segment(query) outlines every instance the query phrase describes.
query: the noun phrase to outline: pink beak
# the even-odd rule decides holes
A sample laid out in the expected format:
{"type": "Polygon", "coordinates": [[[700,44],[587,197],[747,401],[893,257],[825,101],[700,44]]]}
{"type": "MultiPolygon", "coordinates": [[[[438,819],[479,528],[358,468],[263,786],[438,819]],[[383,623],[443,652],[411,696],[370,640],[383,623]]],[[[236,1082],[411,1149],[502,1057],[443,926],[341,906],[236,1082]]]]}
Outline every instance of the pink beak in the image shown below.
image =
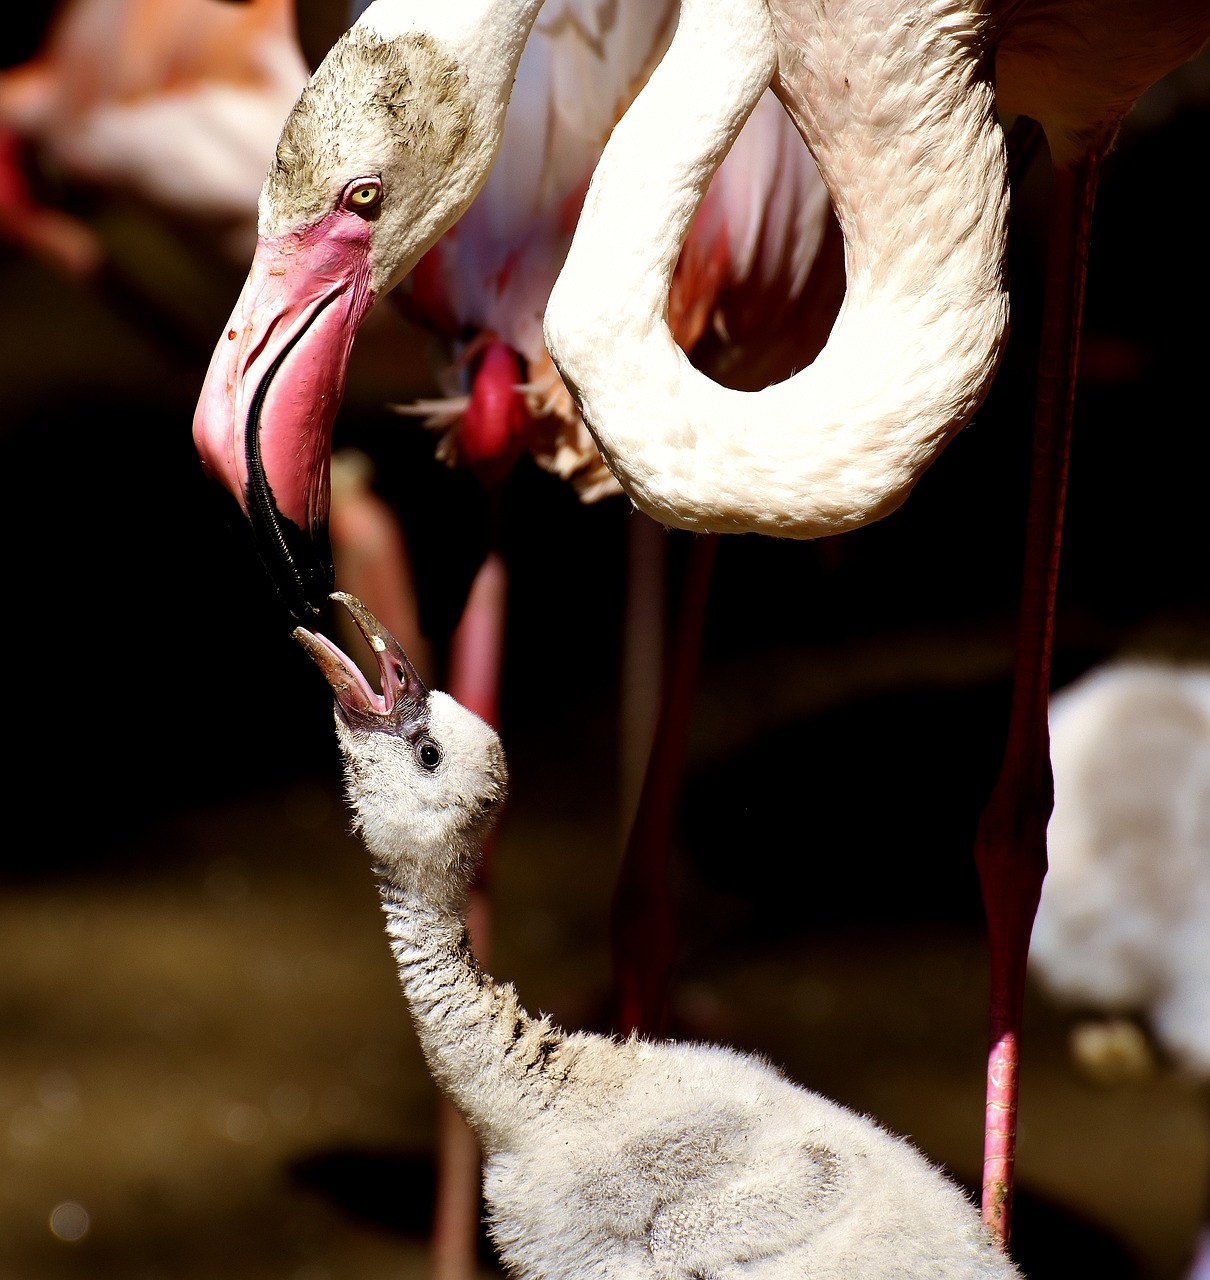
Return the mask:
{"type": "Polygon", "coordinates": [[[247,280],[212,358],[195,413],[193,435],[205,471],[233,494],[251,525],[259,554],[294,618],[318,616],[325,607],[333,578],[327,528],[330,497],[330,458],[333,423],[344,392],[347,365],[356,331],[375,300],[369,281],[371,222],[340,209],[302,231],[259,241],[247,280]]]}

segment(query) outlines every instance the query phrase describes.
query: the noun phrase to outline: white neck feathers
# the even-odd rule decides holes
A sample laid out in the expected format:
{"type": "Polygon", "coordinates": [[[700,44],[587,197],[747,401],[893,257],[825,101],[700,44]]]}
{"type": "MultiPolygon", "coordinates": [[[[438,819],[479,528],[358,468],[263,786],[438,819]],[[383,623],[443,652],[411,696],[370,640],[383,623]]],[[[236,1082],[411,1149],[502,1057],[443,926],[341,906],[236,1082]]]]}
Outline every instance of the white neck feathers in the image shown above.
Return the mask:
{"type": "Polygon", "coordinates": [[[791,40],[775,25],[766,0],[686,0],[670,51],[611,137],[594,176],[579,227],[546,312],[546,344],[611,469],[636,504],[666,525],[702,531],[753,532],[807,538],[841,532],[890,513],[981,400],[994,374],[1007,330],[1007,295],[1003,272],[1007,206],[1004,154],[991,86],[979,81],[981,16],[959,3],[881,5],[877,14],[860,0],[797,4],[791,40]],[[669,280],[693,214],[717,165],[770,80],[811,145],[846,237],[847,295],[829,343],[813,364],[785,382],[753,394],[722,388],[695,370],[673,341],[665,316],[669,280]]]}
{"type": "Polygon", "coordinates": [[[566,1034],[545,1018],[534,1018],[524,1010],[512,985],[497,983],[474,961],[463,920],[445,913],[381,880],[380,886],[388,939],[425,1059],[436,1082],[473,1127],[487,1154],[519,1141],[518,1136],[555,1097],[567,1073],[566,1034]]]}

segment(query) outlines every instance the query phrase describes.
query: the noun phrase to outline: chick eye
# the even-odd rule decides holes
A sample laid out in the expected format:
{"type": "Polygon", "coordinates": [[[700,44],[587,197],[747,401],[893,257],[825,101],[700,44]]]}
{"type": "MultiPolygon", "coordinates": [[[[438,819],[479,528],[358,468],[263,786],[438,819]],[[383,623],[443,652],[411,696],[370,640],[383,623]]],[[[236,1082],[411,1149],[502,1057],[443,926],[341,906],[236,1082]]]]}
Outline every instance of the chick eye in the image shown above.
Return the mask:
{"type": "Polygon", "coordinates": [[[440,748],[430,738],[425,738],[418,745],[416,749],[417,758],[425,769],[433,772],[441,762],[442,756],[440,748]]]}
{"type": "Polygon", "coordinates": [[[366,212],[376,207],[382,198],[382,189],[380,181],[376,178],[367,178],[355,181],[346,188],[342,200],[345,207],[356,212],[366,212]]]}

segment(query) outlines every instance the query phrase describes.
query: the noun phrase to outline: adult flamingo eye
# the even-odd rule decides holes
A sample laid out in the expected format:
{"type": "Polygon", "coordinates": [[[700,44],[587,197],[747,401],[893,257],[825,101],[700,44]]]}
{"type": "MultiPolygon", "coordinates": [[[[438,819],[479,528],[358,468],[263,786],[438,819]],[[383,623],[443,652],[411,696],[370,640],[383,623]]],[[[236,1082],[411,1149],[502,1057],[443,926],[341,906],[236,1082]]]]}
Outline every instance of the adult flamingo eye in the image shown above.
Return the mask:
{"type": "Polygon", "coordinates": [[[380,181],[374,177],[355,181],[346,188],[342,200],[345,208],[358,212],[366,212],[376,207],[382,199],[382,189],[380,181]]]}

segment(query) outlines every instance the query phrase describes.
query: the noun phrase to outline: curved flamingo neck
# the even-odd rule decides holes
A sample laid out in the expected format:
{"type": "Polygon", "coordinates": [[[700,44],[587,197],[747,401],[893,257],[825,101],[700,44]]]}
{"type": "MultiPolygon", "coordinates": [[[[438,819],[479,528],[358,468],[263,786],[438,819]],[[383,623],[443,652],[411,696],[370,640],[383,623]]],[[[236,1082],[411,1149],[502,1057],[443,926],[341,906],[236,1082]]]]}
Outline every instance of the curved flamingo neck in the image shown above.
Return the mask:
{"type": "Polygon", "coordinates": [[[610,467],[637,506],[666,525],[707,532],[758,532],[805,539],[839,532],[890,514],[981,401],[996,370],[1007,331],[1005,157],[992,88],[982,74],[985,25],[979,6],[950,0],[880,5],[877,16],[860,0],[795,2],[684,0],[678,29],[667,54],[610,139],[594,176],[574,240],[546,312],[546,344],[610,467]],[[689,223],[717,166],[761,93],[771,82],[811,145],[846,238],[847,297],[828,343],[815,362],[784,382],[755,393],[726,390],[694,369],[673,341],[665,319],[668,284],[689,223]]]}

